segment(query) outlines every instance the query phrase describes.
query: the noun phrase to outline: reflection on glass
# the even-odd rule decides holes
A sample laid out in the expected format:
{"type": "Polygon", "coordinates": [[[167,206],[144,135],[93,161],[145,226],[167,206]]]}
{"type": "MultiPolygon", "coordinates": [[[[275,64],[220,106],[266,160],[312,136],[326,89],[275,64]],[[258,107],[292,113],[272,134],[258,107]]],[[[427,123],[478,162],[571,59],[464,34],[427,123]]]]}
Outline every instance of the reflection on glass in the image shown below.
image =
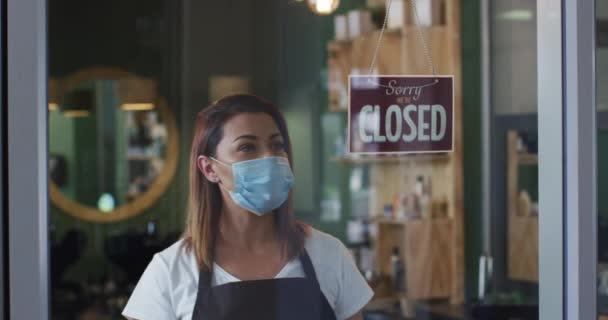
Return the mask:
{"type": "Polygon", "coordinates": [[[490,239],[486,240],[489,244],[490,258],[482,256],[480,269],[489,275],[479,275],[489,283],[479,290],[482,304],[477,315],[486,318],[508,318],[537,319],[539,270],[538,257],[538,130],[537,86],[536,1],[491,1],[490,9],[491,83],[491,135],[490,180],[491,184],[489,217],[490,239]]]}
{"type": "MultiPolygon", "coordinates": [[[[471,149],[470,137],[479,131],[464,127],[464,153],[403,157],[350,157],[345,154],[347,113],[326,110],[346,111],[346,84],[329,85],[326,92],[319,75],[329,75],[329,80],[347,81],[346,74],[368,69],[378,33],[348,35],[351,41],[332,41],[332,17],[312,15],[306,2],[274,7],[277,1],[260,1],[260,6],[243,6],[236,10],[219,2],[194,1],[187,11],[174,7],[175,0],[158,7],[114,0],[97,4],[105,10],[86,10],[86,20],[94,21],[93,36],[71,35],[83,41],[89,40],[96,53],[95,63],[104,63],[120,47],[117,65],[149,75],[153,74],[180,114],[179,133],[190,138],[198,110],[231,89],[259,94],[279,104],[288,121],[294,149],[296,180],[294,198],[298,217],[348,244],[360,269],[377,295],[365,311],[366,318],[400,319],[402,315],[414,315],[421,320],[443,317],[446,312],[457,318],[470,317],[467,305],[482,301],[474,310],[492,319],[503,315],[498,305],[510,304],[514,310],[534,310],[537,294],[538,267],[537,212],[536,42],[535,1],[493,2],[492,23],[492,150],[471,149]],[[480,211],[464,201],[479,202],[481,192],[492,192],[492,224],[491,251],[484,255],[487,273],[478,278],[474,254],[480,250],[477,241],[480,211]],[[481,152],[492,152],[491,190],[470,191],[462,186],[479,180],[461,160],[481,158],[481,152]],[[470,296],[464,292],[477,292],[477,279],[487,277],[488,284],[483,294],[470,296]]],[[[105,76],[66,83],[58,74],[86,67],[63,56],[73,52],[78,59],[88,55],[79,41],[67,41],[66,31],[74,31],[74,25],[63,26],[68,8],[58,2],[50,2],[50,46],[54,79],[49,82],[50,180],[70,199],[99,210],[106,218],[112,211],[137,203],[162,177],[172,157],[190,147],[172,149],[172,122],[158,102],[159,94],[146,94],[149,83],[105,76]]],[[[170,187],[156,195],[162,199],[135,218],[107,224],[71,218],[63,208],[52,207],[52,307],[56,319],[81,318],[84,313],[115,320],[152,256],[175,242],[182,232],[188,187],[186,174],[182,173],[170,187]]],[[[378,71],[387,74],[428,73],[428,66],[417,32],[401,13],[398,30],[388,30],[378,57],[378,71]]],[[[468,34],[455,34],[446,23],[423,28],[438,72],[460,72],[461,46],[468,34]],[[450,46],[448,39],[464,40],[450,46]]],[[[481,126],[476,106],[465,101],[457,127],[481,126]]],[[[351,9],[360,20],[364,1],[342,1],[337,13],[344,18],[351,9]]],[[[473,23],[461,17],[459,2],[447,2],[450,23],[473,23]]],[[[463,70],[462,86],[475,84],[479,73],[463,70]]],[[[425,1],[427,8],[435,1],[425,1]]]]}
{"type": "Polygon", "coordinates": [[[131,202],[146,191],[163,170],[168,139],[167,127],[154,103],[134,103],[119,95],[120,80],[97,79],[81,82],[66,91],[61,102],[53,110],[49,110],[50,150],[51,156],[49,160],[51,180],[57,185],[66,196],[87,206],[96,207],[103,211],[131,202]]]}

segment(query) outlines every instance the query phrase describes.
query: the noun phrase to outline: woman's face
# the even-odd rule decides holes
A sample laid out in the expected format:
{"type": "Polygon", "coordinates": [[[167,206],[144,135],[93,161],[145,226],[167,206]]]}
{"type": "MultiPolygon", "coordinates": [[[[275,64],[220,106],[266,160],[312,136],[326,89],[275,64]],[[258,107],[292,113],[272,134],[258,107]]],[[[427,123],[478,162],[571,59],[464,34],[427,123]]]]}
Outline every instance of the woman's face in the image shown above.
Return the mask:
{"type": "MultiPolygon", "coordinates": [[[[223,125],[222,132],[222,138],[217,146],[216,151],[215,158],[223,163],[230,164],[237,162],[272,156],[284,157],[288,156],[286,150],[284,140],[275,122],[271,116],[265,113],[242,113],[231,118],[223,125]]],[[[229,190],[233,190],[233,179],[231,167],[217,162],[205,157],[199,157],[199,167],[208,179],[213,182],[220,182],[229,190]]]]}

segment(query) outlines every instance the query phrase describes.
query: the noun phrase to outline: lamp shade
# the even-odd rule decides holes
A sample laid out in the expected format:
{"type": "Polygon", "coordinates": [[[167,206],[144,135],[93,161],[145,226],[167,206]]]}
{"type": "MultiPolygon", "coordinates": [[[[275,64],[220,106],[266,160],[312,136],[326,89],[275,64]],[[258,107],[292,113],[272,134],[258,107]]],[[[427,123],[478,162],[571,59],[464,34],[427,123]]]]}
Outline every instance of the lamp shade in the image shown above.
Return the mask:
{"type": "Polygon", "coordinates": [[[63,101],[61,104],[61,109],[66,116],[78,117],[82,117],[87,116],[94,112],[95,106],[95,96],[93,90],[89,89],[75,89],[65,94],[63,101]]]}
{"type": "Polygon", "coordinates": [[[151,78],[137,77],[136,76],[124,78],[119,80],[119,86],[118,90],[121,103],[121,108],[124,110],[152,110],[157,99],[158,95],[157,81],[151,78]]]}
{"type": "Polygon", "coordinates": [[[215,76],[211,76],[209,80],[209,96],[211,101],[216,101],[226,96],[234,94],[243,94],[250,93],[250,83],[249,78],[244,76],[224,75],[217,75],[215,76]]]}

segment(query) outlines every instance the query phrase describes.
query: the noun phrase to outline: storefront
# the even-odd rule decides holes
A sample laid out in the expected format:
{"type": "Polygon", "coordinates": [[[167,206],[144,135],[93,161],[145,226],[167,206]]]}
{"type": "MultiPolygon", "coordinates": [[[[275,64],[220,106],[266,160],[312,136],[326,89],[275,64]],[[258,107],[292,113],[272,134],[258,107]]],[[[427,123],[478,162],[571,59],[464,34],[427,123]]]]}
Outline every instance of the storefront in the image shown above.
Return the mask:
{"type": "MultiPolygon", "coordinates": [[[[200,110],[226,96],[237,93],[259,95],[276,104],[287,122],[294,181],[291,197],[294,217],[342,243],[374,296],[362,306],[363,319],[596,319],[608,316],[608,256],[603,247],[608,241],[606,189],[608,98],[602,91],[608,64],[606,55],[608,6],[582,1],[403,0],[167,1],[79,1],[9,0],[5,2],[2,99],[8,105],[2,119],[4,220],[2,232],[4,281],[2,312],[7,319],[123,319],[121,313],[154,255],[182,239],[192,196],[191,171],[210,174],[190,155],[200,110]]],[[[321,290],[337,316],[351,317],[359,309],[340,312],[341,284],[332,295],[321,282],[321,290]]],[[[324,262],[311,257],[316,273],[324,262]]]]}

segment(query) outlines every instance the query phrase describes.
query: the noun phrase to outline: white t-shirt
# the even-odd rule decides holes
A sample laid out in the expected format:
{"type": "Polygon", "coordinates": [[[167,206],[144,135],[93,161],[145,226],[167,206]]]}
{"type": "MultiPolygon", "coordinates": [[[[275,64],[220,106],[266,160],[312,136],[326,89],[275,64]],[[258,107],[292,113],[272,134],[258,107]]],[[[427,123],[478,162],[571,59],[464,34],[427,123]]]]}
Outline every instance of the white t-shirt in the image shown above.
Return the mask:
{"type": "MultiPolygon", "coordinates": [[[[180,240],[165,250],[155,255],[141,277],[122,314],[127,317],[142,320],[190,320],[192,315],[197,295],[199,273],[194,253],[187,254],[180,240]]],[[[363,308],[373,296],[373,292],[364,279],[357,268],[350,253],[340,241],[332,236],[317,230],[313,229],[304,245],[311,260],[322,291],[335,313],[338,320],[347,319],[363,308]]],[[[285,265],[275,278],[305,277],[301,262],[296,258],[285,265]]],[[[212,283],[213,286],[227,283],[241,281],[214,263],[212,283]]]]}

